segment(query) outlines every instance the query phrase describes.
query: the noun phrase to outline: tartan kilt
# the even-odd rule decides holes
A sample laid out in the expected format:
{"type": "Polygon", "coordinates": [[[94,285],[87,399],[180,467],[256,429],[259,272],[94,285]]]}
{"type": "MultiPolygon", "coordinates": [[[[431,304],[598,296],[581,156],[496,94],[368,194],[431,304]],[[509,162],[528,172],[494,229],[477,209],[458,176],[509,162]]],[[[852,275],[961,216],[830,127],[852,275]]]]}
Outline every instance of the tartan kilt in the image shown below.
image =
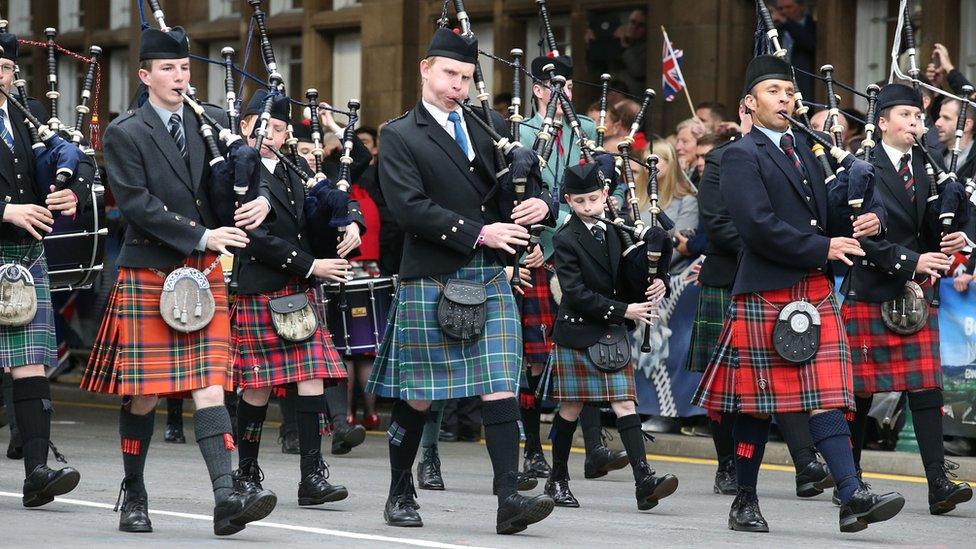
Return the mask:
{"type": "Polygon", "coordinates": [[[702,285],[700,290],[696,315],[693,323],[690,346],[685,366],[687,370],[694,372],[704,372],[722,333],[723,321],[731,302],[731,290],[727,288],[702,285]]]}
{"type": "Polygon", "coordinates": [[[8,326],[0,326],[0,367],[16,368],[23,366],[39,364],[49,368],[55,367],[57,363],[56,349],[57,345],[48,269],[43,247],[40,242],[23,244],[8,242],[0,242],[0,263],[19,262],[26,256],[30,259],[27,265],[34,280],[37,303],[36,315],[28,325],[16,327],[8,326]]]}
{"type": "MultiPolygon", "coordinates": [[[[938,309],[930,307],[927,323],[919,332],[909,335],[900,335],[885,327],[881,314],[882,304],[859,301],[847,298],[842,306],[841,313],[845,323],[850,344],[854,369],[854,393],[870,393],[917,390],[942,387],[942,374],[939,341],[938,309]]],[[[930,288],[926,288],[926,294],[931,295],[930,288]]]]}
{"type": "Polygon", "coordinates": [[[518,392],[522,363],[522,339],[518,313],[511,287],[501,265],[486,262],[481,253],[477,253],[465,266],[453,273],[428,277],[400,280],[391,309],[386,331],[365,390],[383,397],[417,400],[440,400],[481,395],[505,391],[518,392]],[[437,319],[436,310],[442,287],[450,278],[485,283],[487,294],[487,322],[480,338],[468,344],[444,336],[437,319]]]}
{"type": "Polygon", "coordinates": [[[838,302],[826,277],[821,274],[808,276],[791,288],[761,292],[762,298],[779,307],[801,298],[818,305],[821,317],[820,346],[815,358],[801,364],[790,363],[777,354],[772,344],[772,333],[779,310],[766,304],[754,293],[734,296],[719,341],[693,399],[695,405],[717,412],[770,413],[799,412],[821,409],[853,410],[853,384],[850,352],[838,302]]]}
{"type": "MultiPolygon", "coordinates": [[[[120,267],[117,282],[111,294],[81,384],[81,388],[94,392],[128,395],[168,395],[218,385],[229,391],[233,389],[233,376],[230,344],[231,340],[227,293],[222,269],[216,268],[209,273],[208,278],[215,303],[215,316],[205,328],[191,333],[178,332],[169,327],[159,314],[159,299],[162,292],[163,277],[149,269],[120,267]]],[[[205,254],[195,254],[186,259],[185,264],[203,271],[218,257],[209,251],[205,254]]]]}
{"type": "Polygon", "coordinates": [[[282,339],[274,329],[268,304],[269,300],[305,292],[311,304],[315,303],[313,292],[307,286],[294,282],[277,291],[265,294],[237,295],[231,308],[232,348],[235,386],[244,389],[281,386],[290,383],[315,379],[334,380],[345,379],[347,375],[344,363],[333,345],[330,334],[322,324],[311,338],[303,342],[292,342],[282,339]]]}
{"type": "Polygon", "coordinates": [[[534,287],[526,288],[522,303],[522,328],[525,367],[530,368],[534,366],[545,366],[548,361],[552,346],[551,336],[557,307],[552,297],[549,281],[550,273],[544,266],[535,269],[531,269],[532,275],[531,283],[534,287]]]}
{"type": "Polygon", "coordinates": [[[623,368],[613,373],[603,372],[597,368],[590,358],[586,349],[576,349],[557,344],[553,346],[548,363],[540,381],[538,392],[538,398],[554,401],[583,402],[603,402],[636,401],[636,390],[632,361],[623,368]]]}

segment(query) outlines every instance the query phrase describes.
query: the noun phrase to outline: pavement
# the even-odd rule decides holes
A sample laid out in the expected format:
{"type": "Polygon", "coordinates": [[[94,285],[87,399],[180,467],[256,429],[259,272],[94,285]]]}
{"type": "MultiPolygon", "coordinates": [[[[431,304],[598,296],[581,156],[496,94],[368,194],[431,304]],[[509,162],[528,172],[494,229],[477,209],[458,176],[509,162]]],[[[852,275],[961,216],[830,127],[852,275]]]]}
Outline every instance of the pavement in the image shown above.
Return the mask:
{"type": "MultiPolygon", "coordinates": [[[[714,459],[660,454],[673,449],[663,436],[649,446],[650,460],[659,473],[674,473],[681,481],[678,492],[647,513],[636,510],[632,475],[625,469],[598,480],[583,480],[581,450],[575,449],[570,462],[572,488],[582,505],[581,509],[556,509],[551,517],[516,537],[494,535],[495,498],[491,494],[490,464],[483,444],[458,442],[441,444],[441,457],[447,492],[419,491],[425,528],[401,529],[385,526],[381,516],[389,482],[387,447],[383,433],[370,433],[365,443],[346,456],[328,456],[333,482],[349,486],[349,499],[313,508],[297,507],[298,456],[280,454],[272,421],[267,427],[262,445],[261,465],[267,478],[263,485],[279,494],[278,508],[266,519],[230,538],[216,538],[212,532],[212,494],[204,463],[192,439],[192,418],[185,420],[189,444],[163,443],[164,413],[159,414],[146,470],[154,534],[124,534],[117,531],[118,515],[112,512],[121,475],[117,422],[117,400],[96,398],[66,386],[55,385],[56,410],[52,439],[83,476],[79,487],[66,497],[38,509],[24,509],[19,502],[23,463],[0,458],[0,511],[3,521],[0,546],[17,547],[45,546],[77,547],[126,543],[171,547],[255,547],[269,542],[281,547],[303,547],[319,542],[341,547],[540,547],[605,547],[613,543],[652,544],[658,547],[756,546],[853,547],[906,546],[971,547],[976,503],[965,504],[949,515],[934,517],[927,512],[927,490],[922,478],[900,475],[867,475],[875,491],[899,491],[907,497],[906,507],[898,517],[856,534],[841,534],[837,528],[838,509],[829,502],[829,493],[806,500],[795,498],[792,467],[768,463],[760,475],[761,504],[772,531],[768,534],[732,533],[726,523],[731,497],[712,494],[714,459]]],[[[0,444],[6,445],[7,429],[0,430],[0,444]]]]}

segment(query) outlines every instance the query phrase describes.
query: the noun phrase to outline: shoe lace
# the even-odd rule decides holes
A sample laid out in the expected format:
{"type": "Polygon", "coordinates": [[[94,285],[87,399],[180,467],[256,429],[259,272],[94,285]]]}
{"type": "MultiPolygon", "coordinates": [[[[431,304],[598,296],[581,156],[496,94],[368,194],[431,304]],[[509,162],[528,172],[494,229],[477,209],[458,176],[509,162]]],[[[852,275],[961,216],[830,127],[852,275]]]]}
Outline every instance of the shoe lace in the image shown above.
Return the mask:
{"type": "Polygon", "coordinates": [[[960,467],[959,463],[953,461],[945,458],[942,468],[947,477],[953,479],[957,479],[958,475],[954,471],[958,470],[960,467]]]}
{"type": "Polygon", "coordinates": [[[437,446],[432,445],[424,449],[423,457],[423,461],[432,463],[436,467],[439,469],[441,464],[438,451],[437,446]]]}
{"type": "Polygon", "coordinates": [[[615,440],[613,434],[605,427],[601,427],[601,440],[604,445],[607,445],[607,442],[615,440]]]}
{"type": "Polygon", "coordinates": [[[398,500],[404,504],[410,504],[415,502],[417,495],[412,476],[411,471],[402,471],[394,487],[394,494],[393,499],[398,500]]]}
{"type": "Polygon", "coordinates": [[[241,469],[246,472],[247,479],[251,481],[255,481],[259,483],[265,481],[265,475],[256,460],[251,460],[241,469]]]}
{"type": "Polygon", "coordinates": [[[123,498],[123,496],[126,491],[125,480],[123,480],[120,485],[120,490],[118,495],[117,500],[113,509],[113,512],[118,512],[120,507],[121,502],[123,498]]]}
{"type": "MultiPolygon", "coordinates": [[[[53,442],[49,440],[48,444],[56,460],[61,463],[66,464],[67,462],[65,457],[57,448],[53,442]]],[[[955,467],[958,468],[958,465],[955,467]]]]}

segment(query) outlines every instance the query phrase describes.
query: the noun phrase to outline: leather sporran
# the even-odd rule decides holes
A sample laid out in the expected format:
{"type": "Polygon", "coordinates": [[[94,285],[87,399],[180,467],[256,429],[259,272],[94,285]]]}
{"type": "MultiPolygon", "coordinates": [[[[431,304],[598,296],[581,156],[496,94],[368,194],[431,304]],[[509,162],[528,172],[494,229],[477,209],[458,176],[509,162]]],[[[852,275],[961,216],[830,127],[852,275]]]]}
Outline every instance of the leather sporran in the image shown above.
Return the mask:
{"type": "Polygon", "coordinates": [[[807,301],[798,300],[790,302],[780,310],[773,331],[773,346],[777,353],[784,359],[792,363],[802,363],[808,361],[816,355],[820,342],[821,317],[816,307],[807,301]]]}
{"type": "Polygon", "coordinates": [[[900,296],[881,304],[882,320],[888,329],[900,335],[910,335],[916,333],[927,325],[929,314],[929,304],[920,285],[913,281],[908,281],[903,288],[900,296]]]}
{"type": "Polygon", "coordinates": [[[268,304],[272,322],[275,332],[283,339],[290,342],[304,342],[311,338],[319,328],[318,319],[306,293],[302,292],[269,300],[268,304]]]}
{"type": "Polygon", "coordinates": [[[445,285],[438,303],[437,312],[437,318],[443,332],[446,336],[466,342],[480,338],[486,323],[486,310],[487,292],[484,283],[455,279],[450,279],[445,285]]]}
{"type": "Polygon", "coordinates": [[[36,289],[33,277],[28,269],[21,264],[9,263],[0,266],[0,326],[17,327],[26,326],[32,322],[37,312],[37,298],[36,289]]]}
{"type": "Polygon", "coordinates": [[[616,372],[622,369],[631,361],[631,350],[627,331],[625,326],[621,325],[609,326],[605,333],[594,343],[587,348],[587,352],[597,369],[603,372],[610,373],[616,372]]]}
{"type": "Polygon", "coordinates": [[[176,331],[187,333],[195,332],[204,328],[211,322],[215,313],[215,303],[209,281],[204,273],[197,269],[189,267],[182,267],[173,271],[165,277],[159,305],[160,313],[165,323],[176,331]]]}

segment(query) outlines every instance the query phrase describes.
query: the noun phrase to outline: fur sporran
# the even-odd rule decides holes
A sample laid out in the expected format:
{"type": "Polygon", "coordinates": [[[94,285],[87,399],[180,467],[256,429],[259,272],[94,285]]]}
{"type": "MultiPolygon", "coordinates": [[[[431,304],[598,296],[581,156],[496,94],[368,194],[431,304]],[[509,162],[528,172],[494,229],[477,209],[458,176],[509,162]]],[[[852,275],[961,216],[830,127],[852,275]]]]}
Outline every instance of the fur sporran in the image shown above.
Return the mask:
{"type": "Polygon", "coordinates": [[[279,336],[287,341],[294,342],[302,342],[311,338],[316,332],[318,328],[318,320],[306,293],[297,293],[291,295],[269,300],[268,304],[274,329],[279,336]]]}
{"type": "Polygon", "coordinates": [[[213,319],[215,312],[215,301],[206,274],[194,268],[188,267],[182,267],[175,270],[165,277],[159,305],[161,315],[165,323],[178,332],[191,333],[205,328],[213,319]]]}

